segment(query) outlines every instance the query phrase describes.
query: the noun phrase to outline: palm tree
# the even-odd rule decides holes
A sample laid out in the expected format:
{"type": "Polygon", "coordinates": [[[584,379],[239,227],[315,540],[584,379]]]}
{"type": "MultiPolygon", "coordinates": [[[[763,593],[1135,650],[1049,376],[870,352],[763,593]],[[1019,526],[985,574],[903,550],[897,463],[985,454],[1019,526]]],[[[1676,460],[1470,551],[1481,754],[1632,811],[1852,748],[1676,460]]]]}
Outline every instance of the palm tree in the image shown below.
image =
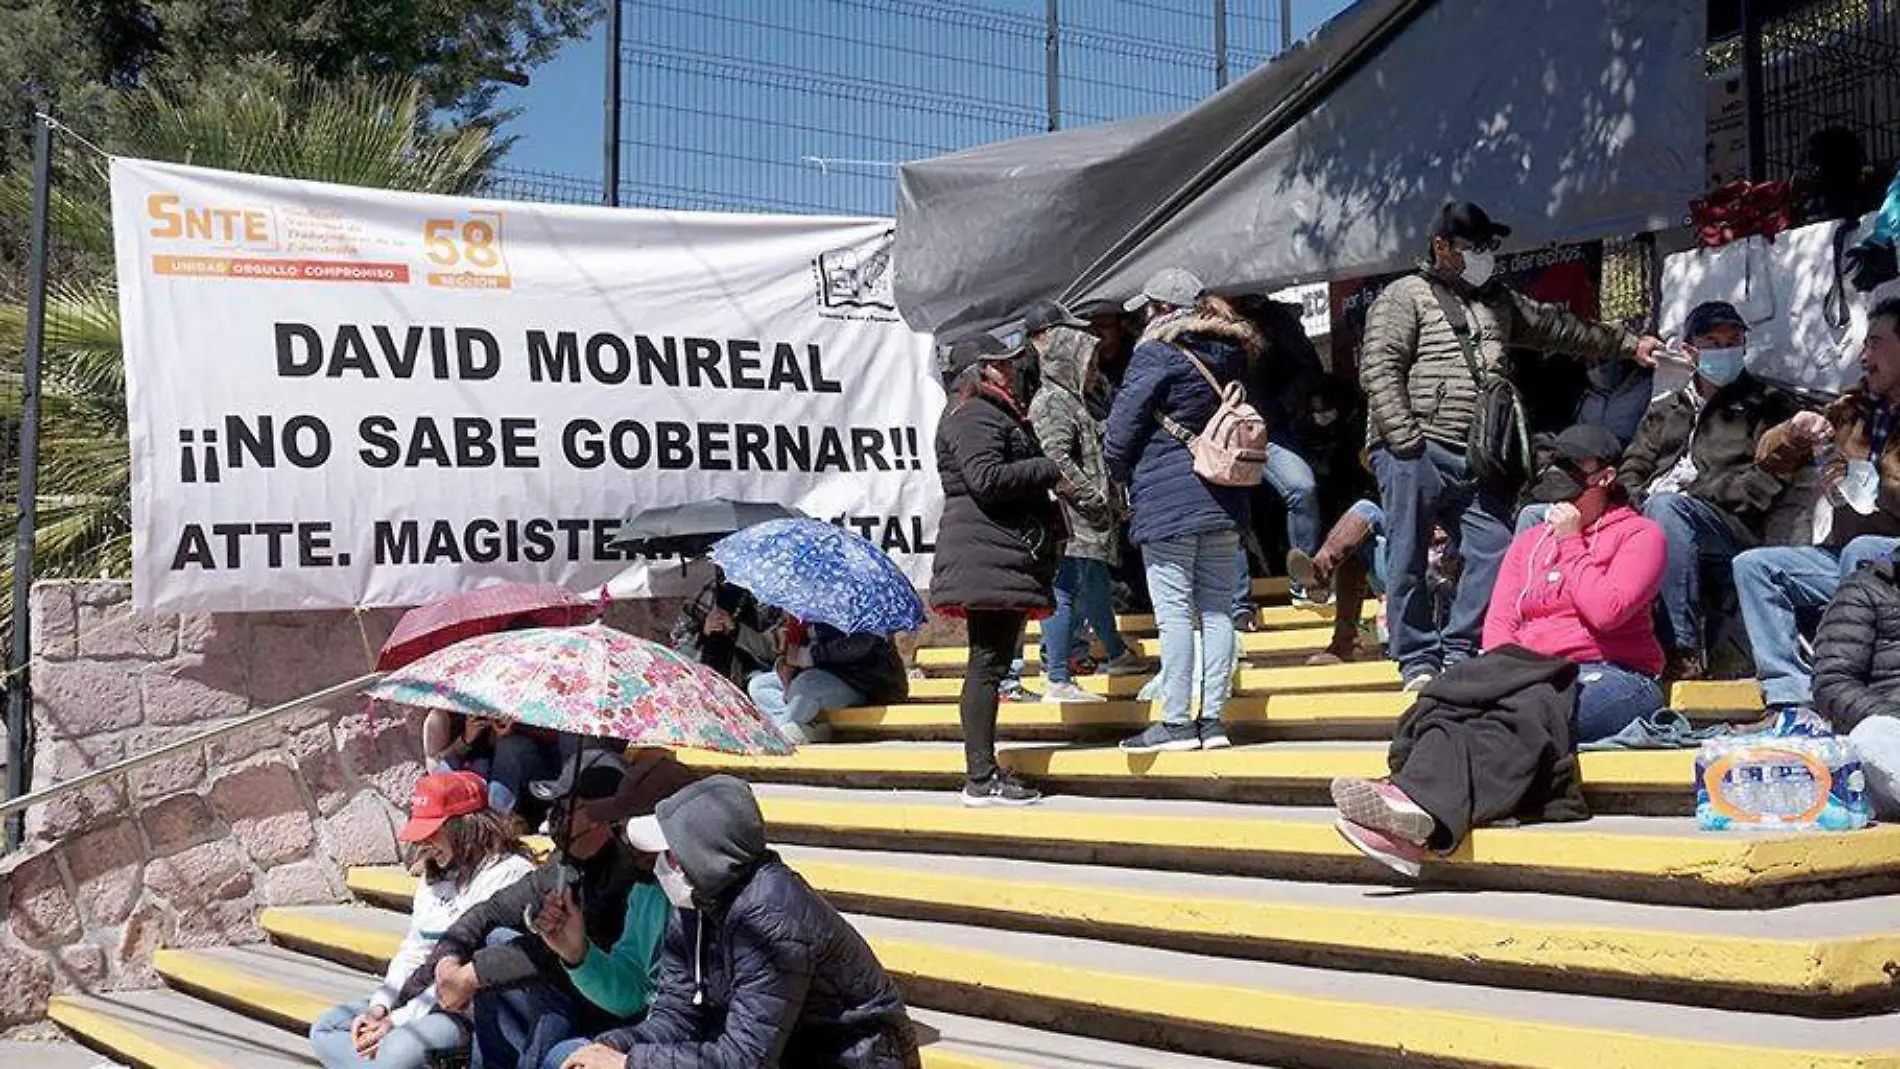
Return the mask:
{"type": "MultiPolygon", "coordinates": [[[[501,147],[484,127],[433,131],[420,82],[400,77],[323,82],[300,76],[280,61],[249,61],[229,79],[185,94],[157,89],[132,90],[117,102],[107,148],[122,155],[270,175],[421,192],[466,193],[479,188],[501,147]]],[[[110,265],[112,243],[104,161],[74,152],[66,157],[52,205],[53,230],[62,255],[48,299],[43,370],[35,571],[40,578],[124,576],[130,573],[130,471],[118,302],[110,265]]],[[[25,315],[18,293],[6,293],[0,308],[0,387],[17,407],[25,315]]],[[[10,510],[0,529],[0,601],[10,586],[17,515],[10,510]]],[[[31,200],[24,181],[0,186],[0,214],[23,220],[31,200]]],[[[17,439],[17,409],[4,412],[7,442],[17,439]]],[[[17,467],[8,446],[7,475],[17,479],[17,467]]]]}

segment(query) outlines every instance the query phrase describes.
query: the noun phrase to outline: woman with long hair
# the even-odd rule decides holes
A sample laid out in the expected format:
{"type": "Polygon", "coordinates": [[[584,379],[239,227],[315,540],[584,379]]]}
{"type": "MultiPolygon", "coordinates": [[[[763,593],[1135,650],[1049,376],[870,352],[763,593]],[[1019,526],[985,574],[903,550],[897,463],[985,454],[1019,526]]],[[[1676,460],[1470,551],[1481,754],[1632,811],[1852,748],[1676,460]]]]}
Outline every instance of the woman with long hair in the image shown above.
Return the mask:
{"type": "Polygon", "coordinates": [[[413,901],[409,930],[386,972],[383,984],[365,1000],[335,1007],[313,1024],[310,1034],[312,1049],[326,1069],[422,1069],[434,1061],[468,1049],[470,1028],[464,1017],[438,1009],[433,987],[403,1004],[398,995],[406,978],[428,959],[436,941],[465,911],[531,873],[534,865],[517,839],[515,818],[489,807],[487,782],[470,771],[424,775],[413,792],[410,816],[397,837],[410,846],[413,872],[420,877],[413,901]]]}
{"type": "Polygon", "coordinates": [[[1053,493],[1063,481],[1056,463],[1045,455],[1026,415],[1027,394],[1018,365],[1020,351],[1008,349],[987,334],[954,344],[949,356],[949,399],[935,441],[945,501],[929,593],[934,609],[966,620],[969,652],[960,710],[966,750],[966,782],[962,798],[967,806],[1031,805],[1041,797],[996,764],[995,738],[999,688],[1020,643],[1029,616],[1047,616],[1054,606],[1053,586],[1062,553],[1063,523],[1053,493]]]}

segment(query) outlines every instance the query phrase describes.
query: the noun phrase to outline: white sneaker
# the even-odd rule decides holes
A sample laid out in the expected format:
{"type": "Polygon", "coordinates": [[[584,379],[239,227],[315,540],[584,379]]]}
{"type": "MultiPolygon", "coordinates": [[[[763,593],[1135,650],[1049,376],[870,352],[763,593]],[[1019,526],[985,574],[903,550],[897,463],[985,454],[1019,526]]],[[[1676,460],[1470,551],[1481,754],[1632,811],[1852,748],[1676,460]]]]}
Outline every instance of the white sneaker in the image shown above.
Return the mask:
{"type": "Polygon", "coordinates": [[[1416,693],[1425,689],[1435,679],[1435,674],[1428,671],[1423,671],[1406,678],[1402,688],[1405,693],[1416,693]]]}
{"type": "Polygon", "coordinates": [[[1043,696],[1046,701],[1057,703],[1105,703],[1106,698],[1084,689],[1072,682],[1050,682],[1045,685],[1043,696]]]}
{"type": "Polygon", "coordinates": [[[833,737],[833,728],[828,724],[821,721],[808,724],[782,723],[777,725],[781,734],[795,746],[813,745],[828,743],[833,737]]]}

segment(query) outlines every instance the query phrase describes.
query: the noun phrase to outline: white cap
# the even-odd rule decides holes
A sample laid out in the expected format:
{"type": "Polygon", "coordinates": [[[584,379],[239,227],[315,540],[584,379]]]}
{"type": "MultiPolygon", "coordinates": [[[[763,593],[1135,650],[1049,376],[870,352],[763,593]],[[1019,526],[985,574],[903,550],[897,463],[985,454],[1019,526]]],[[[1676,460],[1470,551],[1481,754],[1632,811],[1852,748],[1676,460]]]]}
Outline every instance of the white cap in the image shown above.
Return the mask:
{"type": "Polygon", "coordinates": [[[635,848],[643,852],[653,854],[663,854],[670,848],[656,816],[650,815],[636,818],[628,822],[626,829],[627,840],[635,848]]]}

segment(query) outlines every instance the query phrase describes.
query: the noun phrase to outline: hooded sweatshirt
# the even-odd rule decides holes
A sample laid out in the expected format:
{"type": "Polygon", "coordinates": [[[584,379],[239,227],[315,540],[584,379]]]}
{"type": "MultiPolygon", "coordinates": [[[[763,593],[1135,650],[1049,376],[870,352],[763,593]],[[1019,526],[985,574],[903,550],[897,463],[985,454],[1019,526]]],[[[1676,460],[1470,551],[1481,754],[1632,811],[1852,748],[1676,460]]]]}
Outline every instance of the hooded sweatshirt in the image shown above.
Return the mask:
{"type": "Polygon", "coordinates": [[[1543,522],[1514,538],[1499,570],[1483,632],[1483,648],[1488,651],[1513,643],[1545,656],[1561,657],[1578,664],[1606,662],[1653,676],[1661,672],[1665,658],[1655,633],[1651,609],[1660,588],[1668,548],[1661,528],[1626,505],[1611,506],[1588,530],[1560,537],[1543,522]]]}
{"type": "Polygon", "coordinates": [[[749,785],[731,776],[712,776],[660,803],[655,814],[679,868],[694,888],[695,909],[678,911],[666,935],[655,1002],[641,1025],[600,1036],[598,1042],[627,1053],[627,1069],[754,1069],[766,1066],[797,1066],[803,1069],[918,1069],[919,1054],[904,1004],[868,944],[845,919],[767,848],[764,822],[749,785]]]}
{"type": "Polygon", "coordinates": [[[1028,416],[1044,450],[1076,493],[1062,504],[1070,534],[1063,555],[1115,564],[1117,557],[1117,517],[1103,455],[1103,426],[1089,411],[1085,391],[1097,340],[1079,328],[1052,327],[1040,344],[1041,385],[1028,408],[1028,416]]]}

